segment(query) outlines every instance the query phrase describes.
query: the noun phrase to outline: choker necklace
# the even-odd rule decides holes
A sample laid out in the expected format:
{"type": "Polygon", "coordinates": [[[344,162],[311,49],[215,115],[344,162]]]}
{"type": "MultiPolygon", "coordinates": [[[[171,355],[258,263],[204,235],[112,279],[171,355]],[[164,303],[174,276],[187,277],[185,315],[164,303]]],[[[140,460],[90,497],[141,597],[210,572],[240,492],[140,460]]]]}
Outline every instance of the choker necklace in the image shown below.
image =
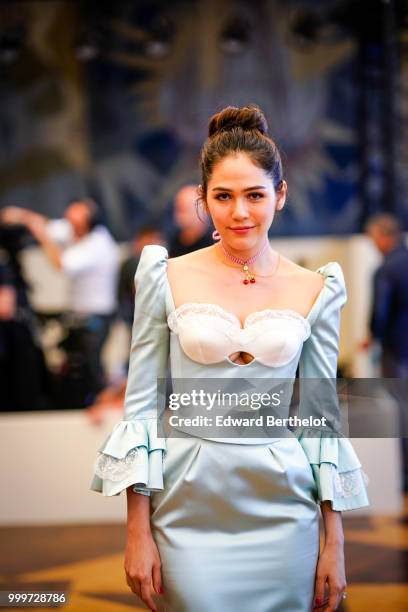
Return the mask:
{"type": "MultiPolygon", "coordinates": [[[[245,276],[244,280],[242,281],[244,285],[256,282],[255,273],[249,270],[249,265],[253,263],[265,250],[268,245],[268,241],[267,239],[262,247],[257,253],[246,260],[235,256],[229,253],[225,248],[221,240],[219,244],[222,248],[225,255],[233,262],[242,266],[242,271],[244,272],[245,276]]],[[[273,276],[276,272],[279,265],[280,259],[280,254],[278,254],[277,264],[274,271],[273,275],[263,275],[257,274],[257,276],[262,277],[266,277],[273,276]]]]}

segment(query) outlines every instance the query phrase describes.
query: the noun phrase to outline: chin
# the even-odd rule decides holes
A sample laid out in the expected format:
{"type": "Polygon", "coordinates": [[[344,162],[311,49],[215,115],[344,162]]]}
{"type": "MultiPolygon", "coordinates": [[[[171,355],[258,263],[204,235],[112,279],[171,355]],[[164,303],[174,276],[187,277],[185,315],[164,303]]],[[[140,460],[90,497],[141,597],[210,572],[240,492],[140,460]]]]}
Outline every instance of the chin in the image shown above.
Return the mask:
{"type": "Polygon", "coordinates": [[[257,246],[257,240],[245,238],[246,237],[237,237],[237,240],[233,240],[229,243],[231,247],[236,249],[239,250],[246,250],[251,249],[257,246]]]}

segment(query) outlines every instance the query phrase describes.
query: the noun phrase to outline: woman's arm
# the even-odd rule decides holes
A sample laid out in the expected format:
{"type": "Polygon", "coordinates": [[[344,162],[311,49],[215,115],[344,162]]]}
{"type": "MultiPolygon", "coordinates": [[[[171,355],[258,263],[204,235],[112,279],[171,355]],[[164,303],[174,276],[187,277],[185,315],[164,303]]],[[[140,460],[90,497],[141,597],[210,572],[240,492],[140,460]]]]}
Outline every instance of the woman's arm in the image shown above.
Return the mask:
{"type": "Polygon", "coordinates": [[[324,588],[327,581],[329,590],[329,608],[323,608],[325,612],[335,610],[346,587],[344,560],[344,539],[340,512],[368,505],[368,501],[361,464],[349,440],[342,435],[342,418],[337,388],[337,380],[341,311],[347,300],[347,292],[342,267],[336,262],[330,262],[316,271],[325,276],[325,286],[308,317],[311,328],[309,337],[304,343],[299,362],[299,381],[300,385],[299,416],[329,416],[329,428],[301,428],[295,433],[307,457],[312,470],[316,486],[316,500],[320,505],[324,523],[325,542],[319,558],[316,576],[315,595],[321,602],[316,606],[322,608],[324,600],[324,588]]]}
{"type": "Polygon", "coordinates": [[[341,512],[333,510],[330,501],[322,501],[321,508],[324,526],[325,540],[323,548],[320,554],[316,572],[315,595],[315,608],[318,609],[324,606],[324,612],[331,612],[337,609],[342,600],[342,594],[346,588],[345,566],[344,555],[344,538],[341,512]],[[328,604],[325,595],[325,587],[327,581],[328,587],[328,604]]]}
{"type": "Polygon", "coordinates": [[[164,489],[163,474],[163,457],[166,450],[166,438],[163,427],[165,404],[165,395],[158,392],[158,382],[166,379],[170,340],[170,331],[167,323],[166,294],[166,274],[167,252],[164,247],[157,245],[146,245],[142,250],[135,276],[135,302],[127,381],[124,402],[124,419],[116,424],[114,430],[99,449],[99,455],[95,465],[95,475],[90,489],[110,496],[119,494],[133,485],[133,491],[148,495],[152,492],[164,489]]]}
{"type": "Polygon", "coordinates": [[[126,488],[127,500],[127,526],[128,534],[137,533],[150,533],[150,496],[144,495],[140,493],[134,493],[132,485],[126,488]]]}
{"type": "Polygon", "coordinates": [[[135,276],[135,303],[127,382],[124,403],[124,419],[116,425],[113,431],[100,448],[91,489],[107,496],[117,495],[126,490],[128,510],[127,539],[125,567],[128,586],[155,611],[154,591],[160,592],[162,585],[159,552],[152,536],[149,499],[152,492],[164,490],[163,467],[163,455],[167,448],[161,420],[166,405],[158,390],[158,381],[166,378],[170,336],[166,310],[166,276],[167,252],[164,247],[157,245],[146,245],[142,250],[135,276]]]}
{"type": "Polygon", "coordinates": [[[344,545],[344,537],[341,511],[332,510],[331,501],[321,501],[321,509],[323,518],[325,535],[325,544],[336,545],[344,545]]]}
{"type": "Polygon", "coordinates": [[[131,590],[141,598],[153,612],[157,610],[153,598],[154,591],[159,594],[163,593],[160,556],[155,542],[152,536],[150,525],[150,496],[132,491],[134,487],[130,486],[126,489],[127,497],[127,540],[124,564],[127,583],[131,590]]]}

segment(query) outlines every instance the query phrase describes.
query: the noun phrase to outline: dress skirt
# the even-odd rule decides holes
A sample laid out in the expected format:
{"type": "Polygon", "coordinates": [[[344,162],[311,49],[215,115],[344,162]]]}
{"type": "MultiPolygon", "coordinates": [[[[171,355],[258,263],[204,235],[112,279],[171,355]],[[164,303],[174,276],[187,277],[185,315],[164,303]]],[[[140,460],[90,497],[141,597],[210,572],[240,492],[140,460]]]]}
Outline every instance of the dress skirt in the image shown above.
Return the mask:
{"type": "Polygon", "coordinates": [[[155,597],[160,612],[309,612],[313,609],[315,574],[319,553],[319,510],[316,487],[311,467],[299,441],[294,438],[284,438],[259,444],[241,444],[212,441],[185,434],[184,437],[168,437],[164,465],[164,490],[151,493],[151,529],[161,557],[164,595],[155,597]]]}

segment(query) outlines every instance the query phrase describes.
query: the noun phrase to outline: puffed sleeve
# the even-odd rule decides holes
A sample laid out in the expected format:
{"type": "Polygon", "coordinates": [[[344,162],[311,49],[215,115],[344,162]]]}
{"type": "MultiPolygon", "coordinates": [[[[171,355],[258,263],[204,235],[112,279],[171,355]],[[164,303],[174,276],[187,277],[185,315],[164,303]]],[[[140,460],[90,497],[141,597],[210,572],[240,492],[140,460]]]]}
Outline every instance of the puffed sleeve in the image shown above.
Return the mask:
{"type": "Polygon", "coordinates": [[[166,377],[169,348],[169,330],[166,318],[166,284],[167,250],[161,245],[147,245],[142,250],[135,276],[135,302],[128,376],[124,407],[124,419],[116,424],[112,432],[99,449],[99,454],[95,466],[95,473],[90,489],[106,496],[120,495],[121,491],[132,485],[135,492],[150,496],[150,491],[163,490],[163,457],[166,450],[165,438],[161,426],[160,413],[158,409],[157,379],[166,377]]]}
{"type": "Polygon", "coordinates": [[[317,412],[315,405],[320,404],[321,413],[328,413],[331,426],[329,433],[310,428],[305,428],[294,431],[311,465],[318,492],[318,502],[330,499],[333,510],[344,511],[369,505],[366,489],[368,479],[350,441],[342,435],[339,403],[336,388],[341,310],[348,299],[342,267],[336,262],[330,262],[316,271],[324,276],[324,285],[312,311],[309,321],[311,325],[311,333],[303,346],[299,364],[299,376],[300,396],[299,411],[301,418],[317,412]],[[319,381],[309,381],[309,379],[325,379],[319,387],[319,381]]]}

